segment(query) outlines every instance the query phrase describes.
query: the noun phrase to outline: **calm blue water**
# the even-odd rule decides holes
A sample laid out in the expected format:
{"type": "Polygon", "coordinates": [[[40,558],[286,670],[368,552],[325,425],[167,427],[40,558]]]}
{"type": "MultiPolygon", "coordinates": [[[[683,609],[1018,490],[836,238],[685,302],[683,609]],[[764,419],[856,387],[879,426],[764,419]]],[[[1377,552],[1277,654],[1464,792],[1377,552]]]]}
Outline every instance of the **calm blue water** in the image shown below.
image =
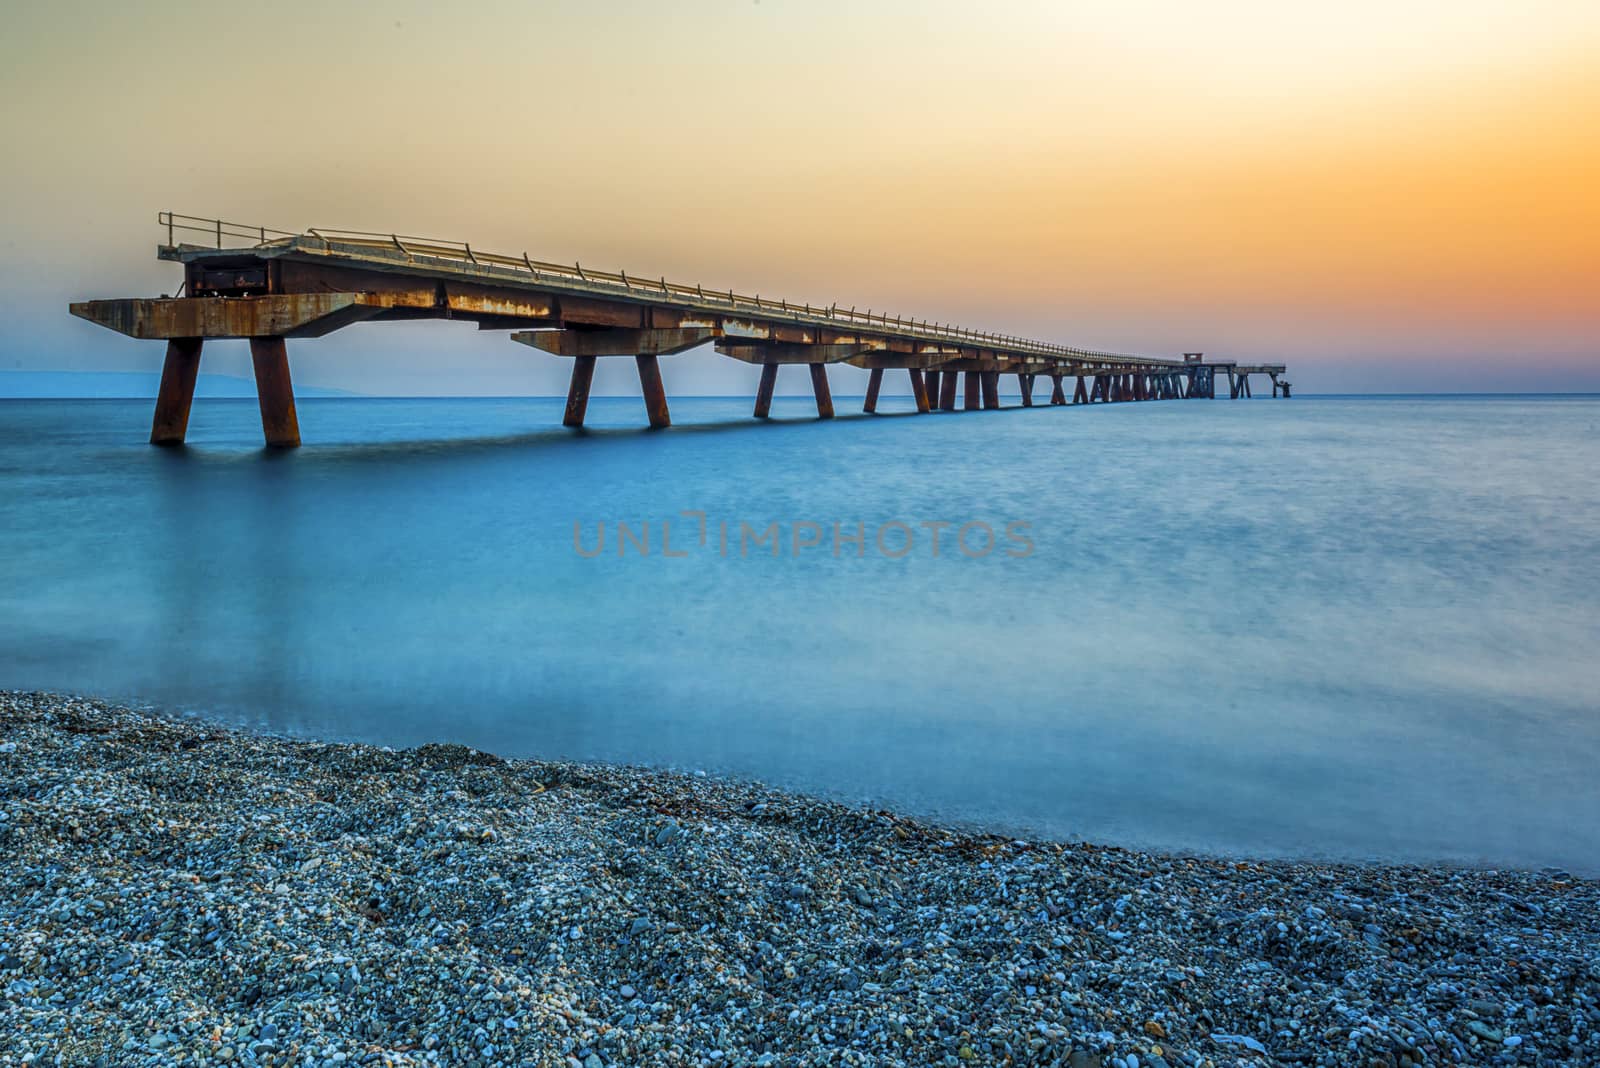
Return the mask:
{"type": "MultiPolygon", "coordinates": [[[[150,402],[0,402],[0,686],[72,690],[205,712],[279,730],[400,745],[449,738],[510,755],[611,760],[717,771],[1017,834],[1046,834],[1197,851],[1456,860],[1600,871],[1600,399],[1294,399],[809,420],[809,401],[780,398],[772,425],[752,425],[746,399],[673,399],[679,427],[642,431],[638,400],[595,400],[586,434],[559,428],[560,400],[304,400],[305,449],[267,454],[252,401],[200,401],[185,451],[146,447],[150,402]],[[998,533],[989,555],[963,556],[947,530],[934,557],[923,522],[987,523],[998,533]],[[739,552],[739,523],[782,529],[779,555],[739,552]],[[617,556],[615,523],[651,527],[651,554],[617,556]],[[882,524],[905,523],[913,551],[896,559],[874,545],[882,524]],[[832,524],[866,524],[866,552],[832,551],[832,524]],[[1033,551],[1017,558],[1005,524],[1023,523],[1033,551]],[[661,556],[661,521],[671,520],[673,552],[661,556]]],[[[898,553],[906,531],[890,526],[884,544],[898,553]]]]}

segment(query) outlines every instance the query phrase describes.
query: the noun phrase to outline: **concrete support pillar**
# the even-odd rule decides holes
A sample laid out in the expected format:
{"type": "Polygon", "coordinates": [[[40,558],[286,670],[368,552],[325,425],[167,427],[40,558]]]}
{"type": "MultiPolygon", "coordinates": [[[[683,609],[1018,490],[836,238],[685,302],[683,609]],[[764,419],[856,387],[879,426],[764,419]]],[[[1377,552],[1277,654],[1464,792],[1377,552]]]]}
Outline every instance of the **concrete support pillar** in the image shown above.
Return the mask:
{"type": "Polygon", "coordinates": [[[281,336],[250,338],[250,347],[265,441],[269,448],[297,448],[301,443],[285,343],[281,336]]]}
{"type": "Polygon", "coordinates": [[[880,368],[875,368],[870,371],[868,386],[864,402],[863,411],[870,414],[875,412],[884,371],[880,368]]]}
{"type": "Polygon", "coordinates": [[[1032,394],[1035,376],[1033,374],[1019,373],[1018,378],[1023,407],[1033,407],[1032,394]]]}
{"type": "Polygon", "coordinates": [[[203,343],[201,338],[176,338],[168,341],[158,395],[153,417],[150,443],[158,445],[180,444],[184,443],[195,388],[203,343]]]}
{"type": "Polygon", "coordinates": [[[992,411],[1000,408],[998,388],[999,382],[999,371],[994,371],[982,372],[981,379],[983,398],[983,407],[992,411]]]}
{"type": "Polygon", "coordinates": [[[575,356],[563,422],[564,426],[575,428],[583,426],[593,376],[597,358],[593,356],[575,356]]]}
{"type": "Polygon", "coordinates": [[[662,429],[670,426],[670,415],[657,356],[641,354],[635,356],[650,427],[654,429],[662,429]]]}
{"type": "Polygon", "coordinates": [[[939,406],[942,411],[954,411],[955,407],[959,373],[954,371],[947,371],[942,373],[940,381],[939,406]]]}
{"type": "Polygon", "coordinates": [[[1052,375],[1052,391],[1050,399],[1050,404],[1054,406],[1061,406],[1067,403],[1061,375],[1052,375]]]}
{"type": "Polygon", "coordinates": [[[776,376],[778,368],[777,364],[768,363],[762,365],[762,371],[754,408],[754,417],[763,419],[768,418],[773,397],[776,376]]]}
{"type": "Polygon", "coordinates": [[[822,419],[830,419],[834,417],[834,411],[826,373],[826,363],[811,363],[809,367],[818,411],[818,417],[822,419]]]}
{"type": "Polygon", "coordinates": [[[979,372],[967,371],[964,375],[964,401],[963,408],[967,411],[975,410],[981,406],[980,395],[979,372]]]}
{"type": "Polygon", "coordinates": [[[1072,401],[1073,404],[1086,404],[1090,402],[1090,397],[1087,389],[1085,377],[1081,375],[1076,376],[1076,383],[1072,401]]]}
{"type": "Polygon", "coordinates": [[[1244,398],[1250,398],[1252,395],[1249,382],[1249,374],[1241,374],[1241,384],[1244,398]]]}
{"type": "Polygon", "coordinates": [[[930,409],[929,400],[922,372],[916,368],[910,368],[909,372],[917,413],[927,413],[930,409]]]}
{"type": "Polygon", "coordinates": [[[940,404],[941,372],[937,370],[928,370],[923,372],[925,391],[931,410],[937,410],[940,404]]]}

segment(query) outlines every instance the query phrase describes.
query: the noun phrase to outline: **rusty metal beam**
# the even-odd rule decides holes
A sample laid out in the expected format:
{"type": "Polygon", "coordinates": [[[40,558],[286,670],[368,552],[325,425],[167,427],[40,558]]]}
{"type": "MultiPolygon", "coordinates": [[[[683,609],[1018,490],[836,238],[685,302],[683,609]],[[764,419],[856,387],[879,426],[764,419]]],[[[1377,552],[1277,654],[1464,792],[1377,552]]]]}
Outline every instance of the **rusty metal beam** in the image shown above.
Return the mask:
{"type": "Polygon", "coordinates": [[[1000,408],[1000,404],[998,387],[1000,371],[986,371],[981,373],[980,378],[983,396],[983,408],[990,410],[996,410],[1000,408]]]}
{"type": "Polygon", "coordinates": [[[864,352],[862,346],[851,344],[827,345],[777,342],[769,343],[743,343],[726,340],[717,341],[716,352],[751,364],[821,364],[843,362],[864,352]]]}
{"type": "Polygon", "coordinates": [[[952,358],[949,353],[938,351],[905,352],[882,348],[878,349],[863,349],[856,355],[848,357],[844,362],[865,369],[918,369],[941,367],[952,358]]]}
{"type": "Polygon", "coordinates": [[[657,356],[653,354],[640,354],[635,356],[650,427],[654,429],[661,429],[670,426],[670,415],[657,356]]]}
{"type": "Polygon", "coordinates": [[[258,337],[249,339],[264,436],[267,446],[275,448],[297,448],[301,442],[285,343],[283,337],[258,337]]]}
{"type": "Polygon", "coordinates": [[[520,331],[511,335],[512,340],[554,355],[566,357],[607,356],[673,355],[712,340],[719,335],[716,330],[685,328],[612,328],[531,330],[520,331]]]}
{"type": "Polygon", "coordinates": [[[578,428],[583,426],[597,357],[590,355],[576,357],[574,361],[563,420],[563,426],[578,428]]]}
{"type": "Polygon", "coordinates": [[[834,411],[826,371],[826,363],[810,363],[809,368],[818,411],[818,418],[823,419],[830,419],[834,417],[834,411]]]}
{"type": "Polygon", "coordinates": [[[908,371],[911,381],[912,391],[918,413],[927,413],[930,409],[929,400],[922,371],[911,367],[908,371]]]}
{"type": "Polygon", "coordinates": [[[865,397],[863,409],[865,413],[875,413],[883,375],[883,369],[875,368],[870,372],[868,386],[865,397]]]}
{"type": "Polygon", "coordinates": [[[1017,369],[1011,360],[990,355],[984,356],[966,356],[946,360],[936,365],[943,372],[957,371],[962,372],[996,372],[1011,371],[1017,369]]]}
{"type": "Polygon", "coordinates": [[[762,366],[762,371],[753,413],[755,418],[764,419],[769,417],[778,367],[778,364],[767,364],[762,366]]]}
{"type": "Polygon", "coordinates": [[[150,443],[158,445],[181,444],[185,441],[186,431],[195,390],[203,343],[201,337],[189,338],[175,338],[168,341],[152,424],[150,443]]]}
{"type": "Polygon", "coordinates": [[[88,301],[69,305],[73,315],[131,337],[143,339],[287,337],[316,337],[381,313],[389,306],[362,293],[320,293],[238,298],[200,297],[88,301]]]}

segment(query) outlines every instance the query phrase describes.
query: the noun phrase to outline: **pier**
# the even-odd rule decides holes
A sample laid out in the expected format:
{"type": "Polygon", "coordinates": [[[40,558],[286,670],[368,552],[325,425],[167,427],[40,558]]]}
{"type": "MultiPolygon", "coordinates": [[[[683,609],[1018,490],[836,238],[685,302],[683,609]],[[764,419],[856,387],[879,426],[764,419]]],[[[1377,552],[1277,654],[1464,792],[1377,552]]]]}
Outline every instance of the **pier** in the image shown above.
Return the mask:
{"type": "Polygon", "coordinates": [[[183,266],[183,281],[173,296],[86,301],[70,305],[71,314],[131,337],[168,343],[150,437],[152,444],[183,443],[205,340],[245,339],[250,346],[266,445],[291,448],[301,444],[286,341],[315,338],[357,323],[420,319],[465,320],[572,363],[564,425],[582,427],[597,359],[628,357],[636,362],[649,426],[662,429],[672,423],[660,359],[709,343],[720,355],[762,367],[753,416],[767,418],[780,367],[806,366],[820,419],[835,414],[826,369],[841,362],[870,371],[863,410],[874,413],[886,371],[906,373],[918,413],[1000,408],[1000,376],[1016,375],[1023,407],[1033,407],[1036,388],[1049,385],[1044,404],[1058,406],[1217,397],[1217,379],[1226,379],[1229,398],[1251,397],[1250,376],[1268,376],[1274,397],[1291,395],[1283,364],[1247,364],[1190,353],[1175,359],[1096,351],[833,304],[822,306],[669,281],[475,250],[470,244],[385,234],[315,228],[299,233],[164,212],[157,218],[165,236],[157,257],[183,266]]]}

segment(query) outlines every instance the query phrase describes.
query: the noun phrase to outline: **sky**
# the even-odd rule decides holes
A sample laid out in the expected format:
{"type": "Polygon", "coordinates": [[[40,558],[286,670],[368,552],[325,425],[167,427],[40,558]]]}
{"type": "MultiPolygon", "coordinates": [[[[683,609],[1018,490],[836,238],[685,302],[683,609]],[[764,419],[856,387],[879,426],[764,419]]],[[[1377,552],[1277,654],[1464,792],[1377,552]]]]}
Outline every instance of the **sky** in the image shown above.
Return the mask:
{"type": "MultiPolygon", "coordinates": [[[[1286,364],[1300,392],[1600,391],[1600,4],[1592,1],[1275,3],[1025,2],[602,2],[110,4],[8,2],[0,12],[0,371],[155,372],[162,351],[68,317],[68,301],[172,292],[179,271],[155,259],[160,209],[295,230],[317,225],[467,240],[477,247],[821,304],[851,305],[1085,346],[1169,356],[1190,350],[1286,364]]],[[[459,323],[362,325],[289,348],[297,383],[375,394],[562,393],[563,362],[459,323]]],[[[753,392],[755,370],[703,351],[667,361],[669,393],[753,392]]],[[[208,344],[205,372],[248,375],[244,342],[208,344]]],[[[601,367],[596,392],[637,390],[626,362],[601,367]]],[[[856,386],[851,369],[838,369],[837,392],[856,386]]]]}

